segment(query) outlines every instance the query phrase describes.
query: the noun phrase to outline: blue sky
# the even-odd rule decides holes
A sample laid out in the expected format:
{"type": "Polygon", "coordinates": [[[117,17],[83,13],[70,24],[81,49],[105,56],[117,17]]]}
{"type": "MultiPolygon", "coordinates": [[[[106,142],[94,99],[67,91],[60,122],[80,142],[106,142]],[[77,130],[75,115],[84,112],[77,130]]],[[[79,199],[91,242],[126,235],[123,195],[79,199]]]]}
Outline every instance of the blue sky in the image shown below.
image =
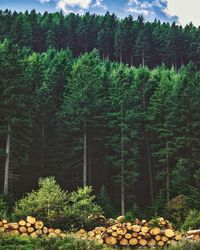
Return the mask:
{"type": "Polygon", "coordinates": [[[200,16],[199,12],[200,8],[200,0],[0,0],[0,8],[5,9],[7,8],[13,10],[22,11],[35,9],[40,12],[48,11],[49,12],[62,11],[67,14],[71,12],[82,14],[88,11],[92,13],[103,14],[107,11],[113,12],[118,15],[116,16],[123,17],[130,15],[137,19],[137,16],[142,14],[146,20],[152,21],[156,18],[162,21],[168,21],[170,22],[175,21],[180,24],[184,25],[192,21],[196,26],[200,26],[200,16]]]}

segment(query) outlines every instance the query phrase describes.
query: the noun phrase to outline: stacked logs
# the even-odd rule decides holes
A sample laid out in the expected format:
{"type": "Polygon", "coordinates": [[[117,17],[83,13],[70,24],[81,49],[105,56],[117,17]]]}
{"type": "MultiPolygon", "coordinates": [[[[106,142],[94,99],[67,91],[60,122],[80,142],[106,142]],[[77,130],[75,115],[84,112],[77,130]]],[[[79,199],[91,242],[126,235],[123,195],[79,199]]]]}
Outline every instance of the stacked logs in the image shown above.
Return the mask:
{"type": "Polygon", "coordinates": [[[36,238],[44,236],[49,237],[59,237],[63,238],[66,236],[60,229],[56,229],[50,228],[45,227],[43,222],[31,216],[27,216],[26,220],[21,220],[18,222],[14,222],[10,223],[6,220],[0,220],[0,233],[2,233],[5,235],[18,236],[22,236],[27,237],[36,238]]]}
{"type": "Polygon", "coordinates": [[[188,237],[187,238],[191,240],[193,240],[200,241],[200,229],[196,230],[191,230],[187,232],[188,237]]]}
{"type": "Polygon", "coordinates": [[[133,247],[137,247],[139,246],[144,247],[148,246],[149,247],[155,247],[153,246],[163,247],[181,240],[183,236],[181,233],[175,232],[170,223],[162,218],[159,218],[158,224],[161,226],[152,226],[156,221],[151,221],[147,222],[146,220],[141,221],[137,220],[133,223],[122,223],[118,222],[114,225],[107,228],[103,227],[98,227],[91,231],[87,232],[83,229],[79,230],[79,235],[87,235],[88,239],[95,240],[99,243],[102,244],[102,243],[113,246],[117,246],[126,247],[126,246],[133,247]]]}

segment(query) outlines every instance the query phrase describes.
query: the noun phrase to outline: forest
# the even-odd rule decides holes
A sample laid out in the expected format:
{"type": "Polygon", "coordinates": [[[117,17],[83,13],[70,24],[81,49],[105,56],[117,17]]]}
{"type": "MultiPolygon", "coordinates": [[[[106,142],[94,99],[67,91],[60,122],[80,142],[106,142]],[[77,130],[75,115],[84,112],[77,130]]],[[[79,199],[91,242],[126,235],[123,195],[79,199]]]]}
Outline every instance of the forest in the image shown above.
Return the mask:
{"type": "Polygon", "coordinates": [[[199,70],[200,48],[200,30],[191,24],[184,28],[174,23],[162,23],[156,20],[152,23],[145,21],[141,15],[135,21],[131,16],[121,19],[108,13],[104,17],[87,13],[83,16],[71,14],[65,16],[61,13],[41,14],[34,11],[22,13],[7,11],[0,11],[0,191],[11,204],[28,192],[37,187],[38,179],[42,177],[54,176],[56,180],[63,189],[72,192],[79,187],[91,186],[96,196],[96,203],[102,207],[106,216],[113,217],[120,214],[128,216],[149,217],[165,214],[180,226],[191,208],[195,215],[200,208],[200,111],[200,74],[199,70]]]}
{"type": "Polygon", "coordinates": [[[200,61],[200,30],[191,23],[184,27],[180,26],[175,23],[163,23],[158,20],[151,22],[145,21],[141,15],[135,20],[131,15],[123,19],[118,18],[115,14],[110,14],[108,11],[104,16],[88,13],[81,15],[71,13],[65,16],[62,12],[52,13],[45,12],[43,15],[34,11],[22,13],[12,12],[8,10],[4,11],[0,10],[0,36],[1,40],[5,38],[10,38],[21,47],[27,47],[36,52],[45,52],[50,46],[57,50],[69,48],[72,52],[74,57],[76,57],[83,53],[92,51],[95,47],[98,50],[102,58],[116,61],[134,66],[144,65],[153,68],[158,65],[164,64],[171,69],[172,65],[176,69],[192,61],[199,65],[200,61]]]}

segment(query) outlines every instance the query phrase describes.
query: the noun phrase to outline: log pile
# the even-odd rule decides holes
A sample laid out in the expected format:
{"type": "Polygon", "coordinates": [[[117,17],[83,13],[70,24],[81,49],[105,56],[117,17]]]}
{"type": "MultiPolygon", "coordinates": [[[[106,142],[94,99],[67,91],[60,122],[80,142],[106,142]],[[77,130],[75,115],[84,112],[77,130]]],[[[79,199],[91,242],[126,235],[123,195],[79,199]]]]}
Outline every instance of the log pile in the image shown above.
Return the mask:
{"type": "Polygon", "coordinates": [[[196,230],[191,230],[187,232],[188,237],[187,238],[191,240],[193,240],[200,241],[200,229],[196,230]]]}
{"type": "Polygon", "coordinates": [[[172,244],[181,240],[182,240],[183,236],[181,233],[177,232],[173,229],[171,224],[163,218],[159,218],[159,221],[151,221],[147,222],[146,220],[141,221],[137,220],[133,223],[122,223],[118,222],[114,225],[107,228],[103,227],[96,227],[94,230],[87,232],[83,229],[79,230],[78,234],[83,237],[87,236],[91,240],[95,240],[101,244],[105,244],[113,246],[117,246],[126,247],[126,246],[133,247],[152,247],[156,246],[161,247],[172,244]],[[155,223],[159,224],[159,226],[154,226],[155,223]]]}
{"type": "Polygon", "coordinates": [[[67,235],[60,230],[61,229],[57,229],[49,228],[45,227],[43,222],[31,216],[27,216],[26,220],[21,220],[18,222],[13,222],[11,223],[6,220],[0,220],[0,233],[3,233],[4,235],[19,236],[27,237],[36,238],[44,236],[49,237],[59,237],[63,238],[67,235]]]}

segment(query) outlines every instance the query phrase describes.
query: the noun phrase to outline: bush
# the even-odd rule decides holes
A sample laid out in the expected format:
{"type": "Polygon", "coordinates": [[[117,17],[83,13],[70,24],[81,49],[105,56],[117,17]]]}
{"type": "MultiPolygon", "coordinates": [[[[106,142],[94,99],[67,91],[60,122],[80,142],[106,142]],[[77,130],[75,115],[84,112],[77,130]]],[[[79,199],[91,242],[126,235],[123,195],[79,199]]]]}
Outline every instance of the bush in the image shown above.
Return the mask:
{"type": "Polygon", "coordinates": [[[28,215],[34,216],[39,219],[43,220],[47,225],[47,226],[63,228],[65,229],[78,228],[86,223],[87,217],[91,214],[97,214],[101,213],[101,208],[94,203],[95,196],[92,195],[92,190],[90,187],[80,188],[77,192],[68,193],[62,190],[53,177],[47,177],[49,178],[39,179],[39,189],[28,194],[23,198],[16,203],[13,214],[13,219],[19,219],[24,218],[28,215]]]}
{"type": "Polygon", "coordinates": [[[15,206],[13,215],[14,219],[19,219],[24,218],[28,215],[31,215],[43,220],[50,226],[61,226],[63,223],[65,218],[64,211],[67,204],[68,198],[68,194],[60,188],[56,181],[52,176],[48,178],[42,179],[39,180],[39,188],[37,191],[33,191],[29,193],[23,198],[16,203],[15,206]]]}
{"type": "Polygon", "coordinates": [[[174,222],[177,227],[179,228],[184,221],[188,213],[188,209],[187,198],[183,195],[178,195],[178,196],[172,199],[168,202],[166,207],[167,217],[168,218],[173,222],[174,222]]]}
{"type": "Polygon", "coordinates": [[[3,197],[1,195],[0,198],[0,219],[8,218],[7,217],[7,205],[3,197]]]}
{"type": "Polygon", "coordinates": [[[181,227],[182,230],[186,231],[192,229],[200,229],[200,211],[193,209],[194,210],[190,210],[182,226],[181,227]]]}
{"type": "Polygon", "coordinates": [[[165,249],[169,250],[199,250],[200,248],[200,242],[193,242],[187,241],[182,243],[181,243],[170,246],[165,249]]]}
{"type": "Polygon", "coordinates": [[[32,239],[28,238],[26,239],[22,237],[1,237],[0,235],[0,249],[3,250],[14,250],[18,249],[25,250],[34,250],[38,249],[45,250],[56,250],[60,249],[71,250],[111,250],[111,248],[103,246],[104,245],[98,245],[93,241],[89,241],[82,239],[76,238],[72,236],[69,236],[64,239],[55,239],[57,238],[48,239],[40,238],[36,239],[32,239]]]}
{"type": "Polygon", "coordinates": [[[102,186],[100,190],[98,195],[97,196],[97,204],[99,204],[104,210],[105,215],[106,217],[113,218],[117,216],[117,214],[112,205],[107,191],[105,187],[106,186],[102,186]]]}
{"type": "MultiPolygon", "coordinates": [[[[61,249],[70,250],[113,250],[114,248],[108,246],[102,245],[98,245],[93,241],[89,241],[82,239],[76,238],[70,235],[64,239],[55,239],[57,238],[50,239],[46,239],[42,238],[34,239],[27,238],[27,239],[20,237],[4,237],[0,236],[0,249],[3,250],[14,250],[18,249],[23,250],[50,250],[48,249],[55,250],[61,249]]],[[[200,242],[186,242],[188,241],[167,247],[164,249],[169,250],[199,250],[200,248],[200,242]]],[[[148,250],[159,250],[162,248],[151,248],[148,250]]],[[[124,248],[127,250],[132,250],[129,248],[124,248]]],[[[134,250],[138,250],[142,248],[138,248],[134,250]]]]}
{"type": "Polygon", "coordinates": [[[93,222],[89,220],[88,221],[88,217],[92,215],[92,216],[97,217],[102,214],[102,210],[101,207],[94,203],[95,198],[96,198],[92,193],[92,188],[90,187],[86,187],[84,188],[80,188],[76,191],[72,192],[69,196],[68,200],[70,205],[66,206],[65,211],[65,215],[68,222],[71,226],[72,228],[77,229],[75,228],[86,227],[84,228],[90,227],[93,222]]]}

